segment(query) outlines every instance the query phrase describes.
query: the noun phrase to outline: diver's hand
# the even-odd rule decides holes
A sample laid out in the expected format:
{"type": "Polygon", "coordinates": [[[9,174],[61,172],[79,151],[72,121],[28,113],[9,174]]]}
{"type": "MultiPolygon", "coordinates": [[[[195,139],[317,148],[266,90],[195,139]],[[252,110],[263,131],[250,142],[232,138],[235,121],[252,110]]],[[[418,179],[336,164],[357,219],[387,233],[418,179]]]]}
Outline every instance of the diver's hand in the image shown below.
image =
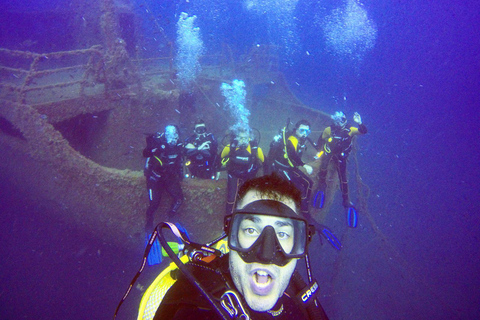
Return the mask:
{"type": "Polygon", "coordinates": [[[210,144],[211,142],[209,141],[207,141],[203,143],[198,147],[198,150],[210,149],[210,144]]]}
{"type": "Polygon", "coordinates": [[[310,165],[306,164],[303,166],[306,171],[309,175],[311,175],[313,171],[313,169],[310,165]]]}
{"type": "Polygon", "coordinates": [[[220,171],[219,171],[217,172],[216,173],[215,180],[217,180],[218,181],[220,177],[220,171]]]}
{"type": "Polygon", "coordinates": [[[354,121],[358,124],[360,124],[358,125],[362,124],[362,122],[360,114],[357,112],[355,112],[353,116],[354,121]]]}

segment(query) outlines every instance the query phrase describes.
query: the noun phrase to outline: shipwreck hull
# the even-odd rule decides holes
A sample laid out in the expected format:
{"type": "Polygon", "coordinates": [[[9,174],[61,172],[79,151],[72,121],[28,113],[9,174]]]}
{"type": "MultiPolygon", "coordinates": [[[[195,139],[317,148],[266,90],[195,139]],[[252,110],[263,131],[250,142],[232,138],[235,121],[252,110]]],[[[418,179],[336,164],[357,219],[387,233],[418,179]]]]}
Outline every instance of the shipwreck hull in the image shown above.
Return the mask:
{"type": "MultiPolygon", "coordinates": [[[[251,112],[250,125],[261,133],[260,145],[267,154],[270,140],[285,124],[288,117],[292,123],[304,118],[309,120],[318,135],[328,123],[329,117],[323,113],[305,106],[291,93],[281,73],[260,68],[237,70],[220,66],[205,68],[197,81],[195,90],[196,104],[195,110],[179,110],[178,101],[179,93],[171,80],[174,75],[171,70],[149,66],[140,80],[121,88],[109,89],[103,86],[87,93],[80,91],[76,97],[62,98],[62,91],[67,85],[45,85],[46,95],[55,99],[38,102],[22,93],[19,99],[2,99],[0,114],[2,121],[2,132],[0,136],[0,144],[5,160],[0,164],[5,176],[29,197],[45,207],[47,212],[55,212],[58,218],[87,231],[106,242],[131,247],[138,247],[139,242],[143,241],[144,215],[148,202],[142,169],[144,160],[141,156],[145,143],[145,133],[152,133],[172,123],[181,125],[181,138],[186,138],[198,117],[203,118],[221,143],[227,130],[235,121],[222,106],[224,100],[219,90],[221,83],[237,78],[245,80],[247,88],[247,103],[251,112]],[[51,93],[52,87],[58,91],[56,95],[51,93]]],[[[178,214],[172,220],[184,224],[196,241],[207,241],[219,235],[222,229],[226,195],[226,176],[217,181],[184,179],[182,183],[185,201],[178,214]]],[[[166,219],[165,213],[172,202],[166,193],[155,217],[156,222],[166,219]]],[[[312,159],[314,151],[311,147],[308,156],[312,159]]],[[[36,97],[43,97],[40,89],[36,97]]],[[[332,200],[327,199],[327,206],[332,200]]]]}

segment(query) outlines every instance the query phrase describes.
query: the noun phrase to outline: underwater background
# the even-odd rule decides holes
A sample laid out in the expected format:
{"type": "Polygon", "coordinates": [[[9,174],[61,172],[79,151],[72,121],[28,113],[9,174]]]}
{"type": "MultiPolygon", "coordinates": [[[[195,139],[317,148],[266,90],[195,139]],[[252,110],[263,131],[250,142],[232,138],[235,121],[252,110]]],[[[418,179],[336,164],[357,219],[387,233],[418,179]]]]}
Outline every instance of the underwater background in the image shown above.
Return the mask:
{"type": "MultiPolygon", "coordinates": [[[[175,25],[181,11],[196,16],[206,52],[212,52],[222,43],[229,43],[235,55],[242,55],[253,45],[270,44],[278,45],[282,69],[293,91],[304,104],[328,113],[343,109],[349,118],[357,110],[370,133],[358,139],[358,169],[363,181],[370,189],[368,204],[369,217],[360,215],[359,226],[354,230],[346,230],[343,211],[338,199],[325,223],[342,236],[343,249],[339,253],[328,246],[316,247],[313,257],[314,272],[321,285],[320,300],[331,319],[480,319],[480,313],[480,205],[480,134],[478,128],[480,105],[480,4],[476,1],[279,1],[194,0],[186,1],[129,1],[142,25],[145,55],[154,57],[164,50],[155,40],[159,24],[170,38],[175,39],[175,25]]],[[[26,198],[1,166],[0,177],[0,319],[109,319],[142,261],[143,243],[134,252],[97,239],[93,235],[69,225],[33,197],[26,198]]],[[[48,18],[36,20],[18,19],[22,12],[44,12],[66,8],[75,13],[72,2],[59,0],[46,2],[19,0],[0,3],[0,47],[45,52],[83,48],[93,43],[74,43],[65,25],[82,22],[82,18],[66,15],[63,21],[48,18]]],[[[135,318],[142,289],[162,270],[157,267],[149,267],[120,311],[118,319],[135,318]]],[[[321,132],[312,124],[315,140],[321,132]]],[[[355,186],[351,185],[351,197],[355,201],[355,186]]]]}

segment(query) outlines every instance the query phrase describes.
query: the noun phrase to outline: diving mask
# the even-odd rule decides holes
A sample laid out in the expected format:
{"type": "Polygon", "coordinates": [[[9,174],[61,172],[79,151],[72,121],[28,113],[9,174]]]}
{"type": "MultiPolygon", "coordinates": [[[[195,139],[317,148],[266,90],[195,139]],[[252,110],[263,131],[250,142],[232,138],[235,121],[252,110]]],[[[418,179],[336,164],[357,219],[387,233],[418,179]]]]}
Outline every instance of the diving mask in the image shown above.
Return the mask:
{"type": "Polygon", "coordinates": [[[284,266],[295,258],[300,258],[306,255],[308,245],[314,233],[314,226],[309,226],[306,221],[298,216],[291,208],[280,202],[272,200],[258,200],[249,204],[242,209],[236,210],[234,214],[226,217],[225,222],[226,231],[229,236],[228,244],[230,249],[237,251],[242,260],[247,263],[251,263],[255,262],[265,264],[274,264],[280,266],[284,266]]]}
{"type": "Polygon", "coordinates": [[[238,146],[248,146],[250,139],[249,135],[247,134],[239,134],[236,139],[238,143],[238,146]]]}
{"type": "Polygon", "coordinates": [[[304,128],[300,128],[299,131],[300,135],[305,136],[306,136],[310,135],[311,131],[310,129],[304,128]]]}
{"type": "Polygon", "coordinates": [[[332,120],[333,120],[335,125],[340,127],[344,127],[346,125],[347,121],[347,119],[345,113],[341,111],[337,111],[334,115],[331,116],[332,120]]]}
{"type": "Polygon", "coordinates": [[[205,124],[198,124],[200,125],[196,125],[194,130],[196,134],[200,135],[205,133],[206,132],[206,128],[205,124]]]}

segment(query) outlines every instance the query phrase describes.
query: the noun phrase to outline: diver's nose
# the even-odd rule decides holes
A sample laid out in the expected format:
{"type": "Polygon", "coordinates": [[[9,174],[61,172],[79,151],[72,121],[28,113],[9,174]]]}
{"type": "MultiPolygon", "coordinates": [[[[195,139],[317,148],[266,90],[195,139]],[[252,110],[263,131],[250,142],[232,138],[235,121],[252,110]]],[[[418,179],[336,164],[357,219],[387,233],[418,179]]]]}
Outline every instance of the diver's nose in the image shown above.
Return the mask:
{"type": "Polygon", "coordinates": [[[257,258],[260,263],[268,264],[272,264],[275,254],[275,237],[276,237],[274,228],[271,226],[267,226],[263,231],[264,235],[259,249],[257,253],[257,258]]]}

